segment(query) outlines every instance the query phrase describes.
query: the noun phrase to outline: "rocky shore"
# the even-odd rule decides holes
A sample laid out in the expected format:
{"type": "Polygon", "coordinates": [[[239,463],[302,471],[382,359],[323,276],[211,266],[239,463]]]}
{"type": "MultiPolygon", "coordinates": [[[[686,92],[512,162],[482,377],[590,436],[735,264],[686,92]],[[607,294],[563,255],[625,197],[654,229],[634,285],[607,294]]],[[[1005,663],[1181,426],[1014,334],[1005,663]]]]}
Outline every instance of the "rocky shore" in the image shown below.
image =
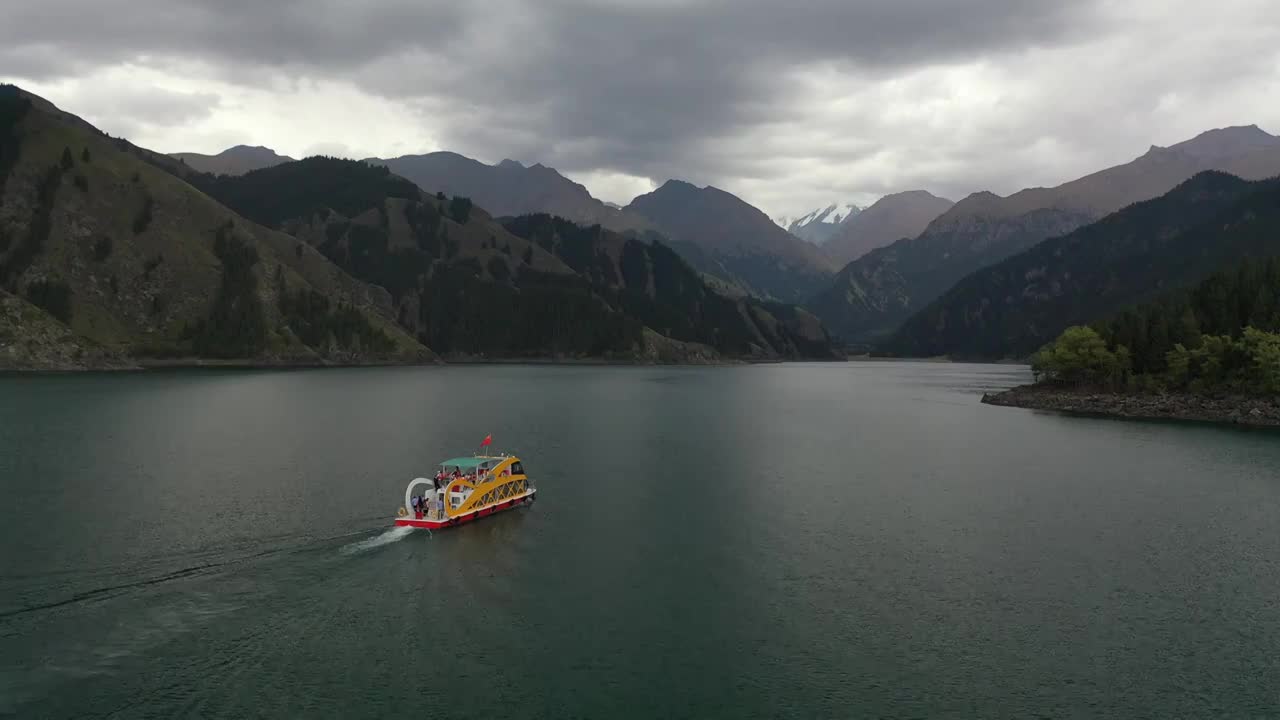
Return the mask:
{"type": "Polygon", "coordinates": [[[1138,419],[1154,419],[1196,421],[1267,427],[1280,427],[1280,398],[1230,395],[1199,395],[1186,393],[1132,394],[1069,389],[1040,385],[1025,385],[1001,392],[983,394],[982,403],[993,405],[1055,411],[1076,414],[1138,419]]]}

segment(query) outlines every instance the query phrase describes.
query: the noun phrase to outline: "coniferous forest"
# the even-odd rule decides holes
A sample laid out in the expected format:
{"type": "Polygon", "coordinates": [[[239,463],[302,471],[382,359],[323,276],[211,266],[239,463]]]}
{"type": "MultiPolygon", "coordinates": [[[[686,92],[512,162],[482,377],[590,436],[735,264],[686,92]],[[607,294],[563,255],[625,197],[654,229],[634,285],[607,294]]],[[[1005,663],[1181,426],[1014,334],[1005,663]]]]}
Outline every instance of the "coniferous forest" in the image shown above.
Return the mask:
{"type": "Polygon", "coordinates": [[[1260,394],[1280,394],[1280,258],[1248,260],[1232,270],[1215,273],[1191,289],[1170,294],[1159,301],[1126,310],[1094,326],[1073,326],[1034,356],[1032,368],[1042,382],[1146,391],[1168,390],[1260,394]]]}

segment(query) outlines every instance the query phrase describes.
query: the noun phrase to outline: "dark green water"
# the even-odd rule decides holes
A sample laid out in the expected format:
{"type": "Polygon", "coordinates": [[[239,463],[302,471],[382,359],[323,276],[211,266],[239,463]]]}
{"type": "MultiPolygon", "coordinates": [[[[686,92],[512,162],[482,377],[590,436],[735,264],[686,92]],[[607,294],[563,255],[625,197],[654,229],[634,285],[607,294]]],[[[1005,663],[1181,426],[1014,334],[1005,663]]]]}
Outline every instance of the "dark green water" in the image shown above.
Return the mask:
{"type": "Polygon", "coordinates": [[[476,718],[719,717],[1261,717],[1280,712],[1280,435],[1205,427],[1081,419],[980,405],[981,391],[1022,382],[1025,369],[993,366],[855,363],[703,369],[503,367],[2,377],[0,386],[0,714],[21,717],[472,717],[476,718]],[[468,452],[488,432],[498,449],[518,452],[540,487],[537,505],[435,535],[386,533],[407,481],[444,456],[468,452]]]}

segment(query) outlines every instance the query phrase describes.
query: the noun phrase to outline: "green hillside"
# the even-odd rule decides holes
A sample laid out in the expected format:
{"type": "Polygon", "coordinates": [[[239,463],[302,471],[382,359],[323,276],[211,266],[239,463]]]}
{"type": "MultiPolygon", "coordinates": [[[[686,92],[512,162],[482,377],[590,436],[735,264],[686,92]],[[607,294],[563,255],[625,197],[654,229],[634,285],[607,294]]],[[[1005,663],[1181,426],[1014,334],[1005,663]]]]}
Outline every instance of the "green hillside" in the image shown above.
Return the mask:
{"type": "Polygon", "coordinates": [[[133,363],[126,358],[72,332],[64,323],[25,299],[0,290],[0,369],[39,370],[73,370],[103,368],[133,368],[133,363]]]}
{"type": "MultiPolygon", "coordinates": [[[[80,340],[111,355],[143,362],[208,359],[260,363],[323,363],[418,361],[432,358],[432,353],[396,326],[388,293],[356,280],[295,239],[246,220],[168,172],[144,160],[136,150],[13,86],[2,86],[0,98],[0,288],[43,309],[80,340]]],[[[31,363],[13,355],[6,362],[13,367],[31,363]]]]}

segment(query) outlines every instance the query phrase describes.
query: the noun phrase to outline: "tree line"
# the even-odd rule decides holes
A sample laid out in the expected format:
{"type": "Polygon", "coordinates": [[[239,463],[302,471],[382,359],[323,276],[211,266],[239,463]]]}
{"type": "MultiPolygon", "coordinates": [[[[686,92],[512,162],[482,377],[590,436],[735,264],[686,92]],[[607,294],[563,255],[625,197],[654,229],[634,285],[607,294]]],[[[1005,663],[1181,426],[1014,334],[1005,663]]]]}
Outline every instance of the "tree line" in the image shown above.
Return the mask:
{"type": "Polygon", "coordinates": [[[1254,394],[1280,394],[1280,258],[1250,259],[1233,269],[1216,273],[1190,289],[1170,294],[1158,301],[1126,310],[1095,325],[1070,327],[1033,357],[1031,366],[1039,382],[1143,391],[1236,392],[1254,394]]]}

